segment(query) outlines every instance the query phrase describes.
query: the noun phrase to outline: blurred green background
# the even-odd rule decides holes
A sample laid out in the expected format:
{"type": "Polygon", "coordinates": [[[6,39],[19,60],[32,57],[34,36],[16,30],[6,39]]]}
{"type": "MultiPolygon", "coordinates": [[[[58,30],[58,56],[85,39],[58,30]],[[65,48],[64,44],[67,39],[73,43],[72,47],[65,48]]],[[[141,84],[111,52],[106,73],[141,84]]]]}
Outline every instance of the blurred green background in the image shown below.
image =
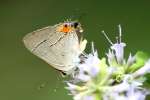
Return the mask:
{"type": "Polygon", "coordinates": [[[141,50],[150,54],[150,45],[149,47],[150,39],[150,1],[146,0],[0,0],[0,100],[63,100],[72,100],[71,96],[67,95],[69,93],[64,89],[65,85],[62,78],[60,74],[43,61],[38,58],[30,53],[24,46],[22,42],[22,39],[24,35],[39,28],[41,28],[49,25],[53,25],[60,22],[64,21],[69,18],[75,19],[79,17],[84,29],[84,37],[87,38],[89,43],[87,48],[90,48],[90,42],[94,40],[95,46],[99,52],[100,57],[104,56],[106,51],[108,50],[109,44],[101,33],[102,29],[106,31],[111,40],[115,41],[115,37],[118,31],[117,26],[119,24],[121,24],[123,29],[123,40],[127,43],[126,54],[128,54],[131,52],[135,53],[136,51],[141,50]]]}

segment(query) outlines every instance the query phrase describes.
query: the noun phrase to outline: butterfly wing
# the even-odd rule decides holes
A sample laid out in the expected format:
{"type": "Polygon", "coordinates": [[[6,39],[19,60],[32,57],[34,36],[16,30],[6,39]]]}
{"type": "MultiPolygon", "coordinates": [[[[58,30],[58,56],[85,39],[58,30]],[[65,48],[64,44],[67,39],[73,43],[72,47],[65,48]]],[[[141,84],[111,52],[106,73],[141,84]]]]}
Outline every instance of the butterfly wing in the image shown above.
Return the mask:
{"type": "Polygon", "coordinates": [[[26,47],[34,54],[45,61],[49,64],[53,66],[55,68],[64,72],[68,72],[70,70],[74,67],[74,59],[76,59],[78,55],[78,50],[79,44],[78,37],[76,33],[77,32],[73,32],[66,35],[63,35],[65,34],[61,32],[57,32],[56,29],[57,25],[53,26],[50,26],[33,32],[26,35],[23,39],[23,41],[26,47]]]}
{"type": "Polygon", "coordinates": [[[71,33],[70,33],[66,35],[55,45],[54,44],[54,48],[53,46],[54,50],[59,50],[57,51],[58,53],[58,57],[55,58],[60,58],[58,59],[62,62],[60,63],[64,63],[62,65],[66,66],[60,69],[61,70],[65,71],[67,72],[75,67],[75,65],[78,61],[78,56],[80,55],[79,42],[78,37],[76,33],[77,32],[73,32],[71,33]]]}
{"type": "Polygon", "coordinates": [[[57,30],[55,30],[58,25],[54,25],[56,26],[51,26],[45,27],[41,29],[39,29],[30,33],[27,34],[23,39],[23,41],[27,49],[29,49],[32,53],[37,47],[38,49],[38,46],[49,39],[51,43],[51,44],[57,42],[60,37],[61,36],[64,34],[58,34],[60,33],[55,34],[55,31],[57,30]]]}

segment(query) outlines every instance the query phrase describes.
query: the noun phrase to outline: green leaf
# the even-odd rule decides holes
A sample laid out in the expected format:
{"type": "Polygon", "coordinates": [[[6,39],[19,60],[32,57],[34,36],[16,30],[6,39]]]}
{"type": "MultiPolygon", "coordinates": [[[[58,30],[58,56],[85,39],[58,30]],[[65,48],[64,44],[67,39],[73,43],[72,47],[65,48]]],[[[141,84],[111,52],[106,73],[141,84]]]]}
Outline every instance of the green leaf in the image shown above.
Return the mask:
{"type": "Polygon", "coordinates": [[[102,58],[100,61],[99,68],[100,66],[100,72],[98,77],[99,78],[97,79],[103,83],[102,81],[106,79],[104,78],[106,78],[108,74],[107,69],[108,65],[106,63],[106,58],[102,58]]]}
{"type": "Polygon", "coordinates": [[[133,65],[129,66],[129,68],[127,72],[133,73],[134,72],[143,66],[144,66],[145,63],[148,59],[149,58],[147,54],[141,51],[138,51],[135,56],[136,57],[136,61],[133,65]]]}
{"type": "Polygon", "coordinates": [[[144,76],[146,79],[144,83],[144,87],[145,86],[149,88],[150,88],[150,73],[145,74],[144,76]]]}

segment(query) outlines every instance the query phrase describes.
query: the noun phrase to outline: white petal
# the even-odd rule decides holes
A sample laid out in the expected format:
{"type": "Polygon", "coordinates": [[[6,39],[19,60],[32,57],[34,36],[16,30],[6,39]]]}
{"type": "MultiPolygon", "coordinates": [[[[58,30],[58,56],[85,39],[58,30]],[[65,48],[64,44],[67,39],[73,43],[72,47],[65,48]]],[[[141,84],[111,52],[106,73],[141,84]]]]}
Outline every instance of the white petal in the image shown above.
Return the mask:
{"type": "Polygon", "coordinates": [[[130,52],[130,54],[127,62],[128,67],[129,66],[132,65],[135,61],[136,60],[134,55],[133,57],[130,52]]]}
{"type": "Polygon", "coordinates": [[[118,63],[122,64],[123,63],[124,53],[124,47],[127,45],[124,43],[116,43],[112,45],[111,48],[111,49],[115,51],[115,55],[117,59],[118,63]]]}
{"type": "Polygon", "coordinates": [[[77,86],[71,83],[67,82],[68,87],[65,87],[70,90],[74,90],[78,87],[77,86]]]}
{"type": "Polygon", "coordinates": [[[113,52],[114,51],[109,50],[107,54],[106,52],[106,54],[108,58],[108,62],[110,66],[112,61],[113,62],[115,58],[115,56],[113,52]]]}
{"type": "Polygon", "coordinates": [[[134,77],[141,76],[147,73],[150,73],[150,58],[143,67],[142,67],[134,73],[133,74],[134,77]]]}

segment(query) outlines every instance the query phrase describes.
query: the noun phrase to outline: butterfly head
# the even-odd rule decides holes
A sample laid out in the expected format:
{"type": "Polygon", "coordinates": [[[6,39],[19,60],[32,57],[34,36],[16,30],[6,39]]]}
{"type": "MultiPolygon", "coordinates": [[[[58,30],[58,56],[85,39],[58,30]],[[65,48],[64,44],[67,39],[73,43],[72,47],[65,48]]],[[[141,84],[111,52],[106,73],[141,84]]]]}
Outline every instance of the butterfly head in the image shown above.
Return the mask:
{"type": "Polygon", "coordinates": [[[73,21],[69,22],[70,21],[62,23],[61,23],[59,27],[58,26],[58,31],[61,32],[65,33],[65,34],[73,32],[77,32],[82,33],[83,31],[83,30],[80,23],[78,22],[73,21]]]}

